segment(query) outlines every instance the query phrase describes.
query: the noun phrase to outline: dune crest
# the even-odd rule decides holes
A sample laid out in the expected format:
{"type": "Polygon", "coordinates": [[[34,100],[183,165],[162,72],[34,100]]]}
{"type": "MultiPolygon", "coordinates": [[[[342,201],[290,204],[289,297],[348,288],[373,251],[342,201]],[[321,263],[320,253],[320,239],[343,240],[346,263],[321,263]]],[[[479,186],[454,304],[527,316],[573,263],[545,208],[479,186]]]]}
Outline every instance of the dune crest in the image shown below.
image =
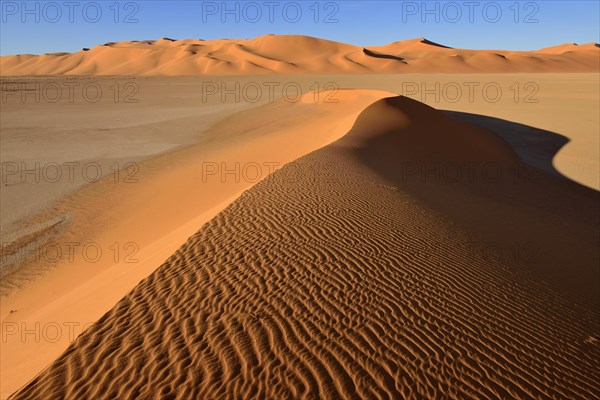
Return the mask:
{"type": "MultiPolygon", "coordinates": [[[[463,217],[446,213],[427,195],[450,195],[471,205],[484,198],[494,207],[495,189],[459,185],[450,191],[446,185],[432,185],[426,193],[416,183],[397,179],[404,162],[474,162],[491,157],[503,168],[519,164],[515,154],[495,135],[403,97],[378,100],[362,112],[346,136],[278,170],[249,190],[196,233],[157,270],[135,288],[68,348],[57,360],[10,399],[69,398],[113,399],[118,398],[279,398],[406,398],[515,398],[588,398],[599,391],[598,310],[592,305],[572,302],[570,289],[547,284],[545,270],[529,271],[522,259],[486,257],[485,244],[463,217]]],[[[587,215],[587,221],[567,215],[560,225],[545,227],[550,235],[558,235],[563,254],[574,257],[570,269],[583,270],[597,259],[593,231],[574,231],[573,221],[597,228],[597,215],[587,215]],[[581,238],[578,247],[569,242],[570,235],[581,238]]],[[[550,178],[533,190],[561,192],[574,189],[550,178]]],[[[597,280],[591,279],[580,291],[597,291],[597,280]]],[[[541,252],[550,251],[553,243],[541,243],[541,252]]],[[[530,213],[528,205],[513,205],[530,213]]],[[[530,220],[520,220],[525,232],[530,220]]]]}
{"type": "Polygon", "coordinates": [[[197,75],[250,75],[312,73],[405,73],[425,72],[454,73],[483,72],[487,73],[510,72],[596,72],[600,69],[599,59],[600,49],[593,44],[581,46],[565,45],[533,52],[472,50],[450,48],[423,38],[396,42],[387,45],[363,48],[349,44],[300,35],[265,35],[253,39],[179,40],[164,38],[156,40],[112,42],[73,53],[57,53],[41,55],[13,55],[0,57],[0,69],[3,76],[86,75],[109,75],[118,76],[133,75],[156,76],[197,75]]]}

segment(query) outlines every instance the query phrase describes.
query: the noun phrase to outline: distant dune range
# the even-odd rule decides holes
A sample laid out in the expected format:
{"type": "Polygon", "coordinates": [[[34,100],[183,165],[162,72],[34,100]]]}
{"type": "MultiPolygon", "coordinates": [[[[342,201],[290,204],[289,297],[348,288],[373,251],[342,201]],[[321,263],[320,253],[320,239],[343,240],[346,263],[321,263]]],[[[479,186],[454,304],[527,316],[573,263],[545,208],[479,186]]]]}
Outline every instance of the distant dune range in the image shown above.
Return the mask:
{"type": "Polygon", "coordinates": [[[598,285],[598,192],[540,172],[533,181],[515,183],[510,172],[522,166],[510,146],[489,131],[466,123],[408,98],[392,97],[376,101],[361,113],[349,134],[281,169],[250,189],[199,230],[182,247],[81,336],[58,359],[10,399],[124,399],[129,398],[194,399],[239,398],[274,399],[400,398],[562,399],[595,398],[600,392],[600,331],[597,305],[598,285]],[[491,161],[506,173],[501,180],[482,179],[428,184],[419,175],[405,174],[407,164],[455,163],[458,167],[491,161]],[[534,252],[516,253],[504,251],[512,245],[535,244],[534,252]],[[496,258],[486,252],[486,243],[498,243],[503,250],[496,258]]]}
{"type": "Polygon", "coordinates": [[[427,72],[445,73],[558,72],[598,72],[600,65],[600,49],[596,43],[580,45],[568,44],[532,51],[476,50],[457,49],[440,45],[423,38],[396,42],[383,46],[363,47],[301,35],[265,35],[253,39],[185,40],[162,39],[157,40],[113,42],[72,53],[56,53],[41,55],[15,55],[0,57],[0,75],[6,76],[107,75],[113,76],[240,75],[328,73],[404,73],[427,72]]]}

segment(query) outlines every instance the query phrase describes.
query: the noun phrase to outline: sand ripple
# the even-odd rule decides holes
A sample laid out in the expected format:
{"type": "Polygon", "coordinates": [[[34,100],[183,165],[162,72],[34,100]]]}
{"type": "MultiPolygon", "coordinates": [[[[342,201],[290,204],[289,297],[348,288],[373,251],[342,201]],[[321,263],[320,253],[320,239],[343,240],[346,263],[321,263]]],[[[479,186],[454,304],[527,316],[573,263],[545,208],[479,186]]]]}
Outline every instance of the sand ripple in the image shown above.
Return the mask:
{"type": "Polygon", "coordinates": [[[62,356],[12,398],[17,399],[347,399],[480,399],[596,398],[600,392],[600,347],[593,339],[597,312],[568,302],[550,286],[503,261],[488,259],[464,245],[475,240],[446,217],[425,206],[402,187],[395,187],[365,165],[355,153],[348,150],[348,138],[344,138],[285,167],[252,188],[200,230],[152,275],[143,281],[98,322],[83,334],[62,356]]]}

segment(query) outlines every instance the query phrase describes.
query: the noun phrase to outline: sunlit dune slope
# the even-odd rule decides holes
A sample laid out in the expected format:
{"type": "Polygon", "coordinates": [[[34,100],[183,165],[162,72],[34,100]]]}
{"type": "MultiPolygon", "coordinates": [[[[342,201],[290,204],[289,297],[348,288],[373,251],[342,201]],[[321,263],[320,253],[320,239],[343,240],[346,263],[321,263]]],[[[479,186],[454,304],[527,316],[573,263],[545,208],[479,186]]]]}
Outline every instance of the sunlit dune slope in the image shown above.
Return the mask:
{"type": "Polygon", "coordinates": [[[478,178],[473,181],[428,185],[416,176],[402,175],[407,163],[463,163],[494,162],[502,171],[516,168],[521,164],[509,147],[490,132],[472,126],[412,100],[398,97],[378,101],[363,111],[347,136],[282,168],[252,188],[198,231],[168,260],[71,345],[65,353],[11,399],[67,398],[71,399],[158,398],[179,399],[202,398],[310,399],[367,398],[421,399],[426,398],[593,398],[599,391],[598,310],[580,295],[599,290],[591,275],[576,288],[564,285],[543,267],[556,244],[534,235],[557,235],[563,253],[574,261],[562,267],[583,276],[597,260],[597,214],[587,214],[591,194],[563,181],[543,176],[535,188],[524,190],[553,196],[532,207],[503,194],[512,184],[503,179],[496,182],[478,178]],[[536,243],[539,256],[488,256],[488,238],[506,235],[536,243]],[[450,208],[473,212],[481,224],[497,228],[486,233],[475,230],[468,217],[450,208]],[[578,211],[559,210],[568,197],[578,211]],[[498,229],[497,218],[504,218],[510,232],[498,229]],[[555,213],[557,218],[537,223],[538,217],[555,213]],[[450,205],[446,209],[434,199],[443,198],[450,205]],[[515,234],[514,223],[528,236],[515,234]]]}
{"type": "Polygon", "coordinates": [[[600,49],[593,43],[580,46],[572,44],[529,52],[455,49],[435,43],[423,38],[396,42],[384,46],[364,48],[352,45],[302,35],[265,35],[253,39],[185,40],[160,39],[156,40],[113,42],[72,53],[57,53],[41,55],[21,55],[0,57],[0,72],[4,76],[55,75],[140,75],[149,76],[200,75],[247,75],[313,73],[347,73],[460,72],[598,72],[600,49]]]}

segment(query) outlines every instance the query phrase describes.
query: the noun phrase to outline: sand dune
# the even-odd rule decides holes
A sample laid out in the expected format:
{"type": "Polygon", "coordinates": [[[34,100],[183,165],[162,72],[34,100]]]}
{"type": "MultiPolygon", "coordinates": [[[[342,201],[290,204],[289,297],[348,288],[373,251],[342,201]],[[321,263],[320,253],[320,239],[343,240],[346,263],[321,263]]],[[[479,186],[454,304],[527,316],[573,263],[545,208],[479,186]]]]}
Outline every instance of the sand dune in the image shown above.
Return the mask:
{"type": "Polygon", "coordinates": [[[342,91],[336,94],[336,103],[314,103],[314,93],[309,93],[296,103],[281,101],[235,114],[203,132],[204,139],[197,144],[138,163],[137,184],[115,186],[112,176],[85,187],[53,204],[50,210],[34,216],[36,221],[61,221],[49,239],[43,236],[46,230],[38,231],[38,237],[25,236],[7,246],[3,245],[3,260],[8,251],[20,256],[27,252],[32,258],[17,268],[14,273],[2,276],[2,325],[3,341],[0,353],[0,379],[3,398],[22,386],[53,361],[66,349],[72,339],[66,332],[55,340],[23,340],[21,334],[9,334],[10,327],[27,327],[77,324],[76,334],[91,322],[96,321],[143,279],[149,275],[203,225],[247,189],[279,167],[344,135],[351,127],[359,113],[373,101],[388,96],[386,91],[342,91]],[[65,243],[93,243],[110,255],[90,263],[82,252],[75,250],[73,258],[63,257],[56,263],[51,257],[39,257],[36,247],[44,249],[46,242],[58,244],[63,248],[65,243]],[[252,166],[246,176],[241,173],[222,178],[224,169],[235,170],[236,163],[243,172],[248,165],[252,166]],[[114,243],[134,245],[115,258],[111,252],[114,243]],[[205,163],[219,167],[205,180],[205,163]],[[261,170],[256,174],[256,164],[261,170]]]}
{"type": "Polygon", "coordinates": [[[568,52],[585,51],[596,51],[600,46],[596,43],[589,43],[581,45],[574,43],[566,43],[564,44],[550,47],[539,50],[540,53],[555,54],[563,54],[568,52]]]}
{"type": "Polygon", "coordinates": [[[265,35],[253,39],[185,40],[160,39],[156,40],[113,42],[72,53],[57,53],[41,55],[19,55],[0,57],[0,71],[3,76],[70,75],[105,75],[124,76],[128,75],[157,76],[192,75],[252,75],[308,73],[399,73],[422,72],[454,73],[481,72],[491,73],[504,72],[598,72],[600,64],[599,60],[600,48],[594,43],[583,45],[570,44],[529,52],[455,49],[432,42],[424,38],[395,42],[384,46],[362,47],[307,36],[293,35],[265,35]]]}
{"type": "Polygon", "coordinates": [[[541,173],[534,184],[515,183],[510,174],[493,181],[476,176],[473,180],[426,183],[420,174],[406,174],[406,167],[451,163],[462,171],[472,164],[491,163],[508,174],[522,165],[509,146],[489,131],[468,124],[405,97],[378,100],[361,113],[349,134],[268,176],[205,225],[168,260],[71,345],[52,365],[10,398],[14,399],[239,398],[416,398],[592,398],[600,392],[598,360],[600,356],[597,299],[598,193],[541,173]],[[536,244],[535,257],[488,257],[488,243],[506,245],[505,237],[536,244]],[[550,267],[558,247],[563,257],[550,267]],[[536,204],[524,202],[521,191],[536,204]]]}

